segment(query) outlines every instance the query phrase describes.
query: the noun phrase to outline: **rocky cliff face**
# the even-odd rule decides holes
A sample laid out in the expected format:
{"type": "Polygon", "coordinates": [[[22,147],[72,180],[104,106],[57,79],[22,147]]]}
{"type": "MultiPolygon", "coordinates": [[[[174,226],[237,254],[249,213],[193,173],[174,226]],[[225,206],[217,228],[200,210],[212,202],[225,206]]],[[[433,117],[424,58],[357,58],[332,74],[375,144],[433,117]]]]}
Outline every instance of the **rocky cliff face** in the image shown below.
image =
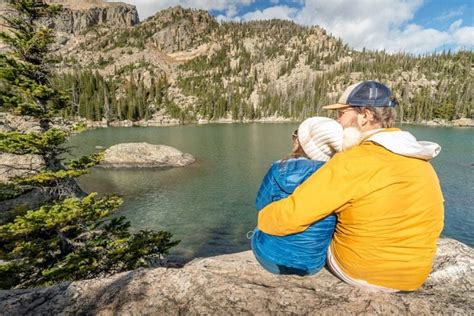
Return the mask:
{"type": "Polygon", "coordinates": [[[128,6],[115,6],[117,7],[103,8],[92,8],[88,10],[78,11],[71,9],[64,9],[59,18],[55,19],[53,22],[54,27],[59,31],[72,34],[76,34],[91,27],[99,25],[116,26],[133,26],[139,22],[138,15],[136,9],[128,6]]]}
{"type": "MultiPolygon", "coordinates": [[[[139,17],[135,6],[119,2],[108,2],[101,0],[46,0],[47,3],[54,4],[59,4],[63,6],[63,10],[60,15],[56,17],[53,21],[46,21],[49,25],[54,27],[57,31],[70,34],[77,34],[92,27],[98,26],[117,27],[132,26],[139,23],[139,17]]],[[[0,0],[0,8],[4,8],[9,0],[0,0]]]]}
{"type": "Polygon", "coordinates": [[[81,7],[64,5],[64,9],[60,15],[51,22],[57,31],[72,34],[77,34],[91,27],[98,26],[118,27],[131,26],[135,25],[139,23],[139,19],[137,11],[135,7],[130,5],[119,3],[114,3],[113,5],[103,6],[87,6],[81,7]]]}
{"type": "Polygon", "coordinates": [[[148,19],[144,23],[143,28],[150,32],[151,36],[150,41],[157,48],[161,51],[169,54],[174,52],[191,49],[208,40],[206,37],[218,28],[218,23],[206,11],[200,10],[184,10],[180,7],[175,7],[163,11],[148,19]]]}
{"type": "Polygon", "coordinates": [[[250,251],[234,254],[195,260],[181,269],[162,268],[144,269],[118,274],[109,278],[66,283],[42,289],[0,291],[0,313],[8,315],[69,314],[120,315],[163,314],[246,314],[263,315],[284,314],[327,315],[342,314],[397,314],[420,315],[445,314],[470,314],[474,309],[474,273],[474,250],[452,239],[441,239],[433,271],[424,286],[416,292],[391,294],[369,292],[347,285],[325,270],[312,277],[282,276],[272,275],[261,268],[250,251]]]}

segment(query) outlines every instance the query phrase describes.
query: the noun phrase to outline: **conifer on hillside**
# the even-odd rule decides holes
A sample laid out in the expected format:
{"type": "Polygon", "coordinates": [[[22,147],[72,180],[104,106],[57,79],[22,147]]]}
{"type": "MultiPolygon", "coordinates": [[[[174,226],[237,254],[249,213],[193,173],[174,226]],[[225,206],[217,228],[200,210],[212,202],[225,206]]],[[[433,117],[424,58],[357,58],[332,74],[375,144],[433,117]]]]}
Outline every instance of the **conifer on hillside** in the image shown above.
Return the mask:
{"type": "MultiPolygon", "coordinates": [[[[29,209],[17,204],[0,213],[0,288],[43,286],[60,281],[96,277],[144,266],[161,259],[178,241],[171,241],[172,236],[169,232],[143,230],[133,234],[129,232],[129,223],[122,217],[107,220],[108,216],[117,210],[123,200],[115,195],[99,197],[95,192],[87,195],[76,185],[75,179],[85,173],[102,159],[100,154],[64,162],[61,156],[67,149],[63,146],[67,136],[65,132],[50,127],[50,118],[62,111],[71,111],[70,100],[63,91],[52,84],[49,58],[49,48],[54,39],[52,30],[40,24],[41,19],[52,17],[61,7],[47,5],[43,0],[10,0],[10,13],[4,19],[9,31],[1,32],[0,36],[9,48],[0,53],[0,103],[2,111],[8,111],[16,115],[31,115],[41,122],[42,131],[33,133],[0,132],[0,154],[23,155],[32,154],[41,156],[45,163],[43,168],[30,175],[14,178],[5,183],[0,183],[0,203],[14,202],[16,198],[33,191],[47,197],[40,206],[29,209]]],[[[96,104],[95,118],[102,116],[103,107],[96,104]]],[[[99,95],[102,100],[107,96],[99,95]]]]}

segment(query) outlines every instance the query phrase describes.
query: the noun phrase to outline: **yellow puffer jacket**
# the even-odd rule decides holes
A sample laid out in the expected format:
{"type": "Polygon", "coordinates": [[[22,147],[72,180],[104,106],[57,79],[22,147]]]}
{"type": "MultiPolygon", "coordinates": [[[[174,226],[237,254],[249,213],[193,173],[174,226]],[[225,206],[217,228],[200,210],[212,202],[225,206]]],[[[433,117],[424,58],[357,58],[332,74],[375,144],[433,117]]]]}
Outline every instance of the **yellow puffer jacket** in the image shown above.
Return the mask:
{"type": "Polygon", "coordinates": [[[417,141],[411,134],[394,129],[380,131],[357,146],[337,154],[299,187],[289,197],[269,205],[260,212],[258,218],[258,228],[266,233],[281,236],[303,231],[312,223],[334,212],[338,215],[338,222],[331,246],[331,250],[340,268],[352,278],[365,281],[371,284],[401,290],[415,290],[423,284],[431,270],[432,262],[436,252],[436,243],[443,227],[444,212],[443,199],[438,178],[430,163],[425,161],[437,155],[439,148],[437,144],[417,141]]]}

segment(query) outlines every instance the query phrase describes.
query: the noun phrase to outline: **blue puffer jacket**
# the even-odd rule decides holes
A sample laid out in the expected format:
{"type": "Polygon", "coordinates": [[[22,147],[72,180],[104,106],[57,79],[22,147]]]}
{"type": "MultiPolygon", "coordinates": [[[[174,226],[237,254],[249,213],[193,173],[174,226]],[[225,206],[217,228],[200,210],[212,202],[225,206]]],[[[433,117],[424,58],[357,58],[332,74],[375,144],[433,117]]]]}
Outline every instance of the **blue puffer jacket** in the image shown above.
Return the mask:
{"type": "MultiPolygon", "coordinates": [[[[326,253],[336,225],[336,215],[331,215],[311,225],[308,229],[301,233],[285,236],[271,236],[256,229],[251,240],[252,249],[259,263],[268,271],[277,274],[291,274],[304,275],[317,273],[324,265],[326,260],[326,253]]],[[[306,179],[325,163],[304,158],[294,158],[282,162],[278,161],[273,163],[263,180],[256,199],[256,207],[259,211],[271,202],[279,200],[288,196],[306,179]]]]}

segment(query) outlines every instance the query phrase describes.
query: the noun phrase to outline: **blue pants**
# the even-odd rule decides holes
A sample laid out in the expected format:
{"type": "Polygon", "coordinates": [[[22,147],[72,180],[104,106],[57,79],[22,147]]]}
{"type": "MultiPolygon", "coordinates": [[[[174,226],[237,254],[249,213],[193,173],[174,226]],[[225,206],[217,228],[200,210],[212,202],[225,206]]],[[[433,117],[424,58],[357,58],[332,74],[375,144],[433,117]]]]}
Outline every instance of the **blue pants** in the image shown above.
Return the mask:
{"type": "Polygon", "coordinates": [[[325,264],[326,260],[326,255],[336,224],[336,215],[331,215],[311,225],[308,229],[301,233],[285,236],[273,236],[256,229],[251,240],[251,248],[258,262],[268,271],[275,274],[283,274],[308,275],[317,273],[325,264]]]}

